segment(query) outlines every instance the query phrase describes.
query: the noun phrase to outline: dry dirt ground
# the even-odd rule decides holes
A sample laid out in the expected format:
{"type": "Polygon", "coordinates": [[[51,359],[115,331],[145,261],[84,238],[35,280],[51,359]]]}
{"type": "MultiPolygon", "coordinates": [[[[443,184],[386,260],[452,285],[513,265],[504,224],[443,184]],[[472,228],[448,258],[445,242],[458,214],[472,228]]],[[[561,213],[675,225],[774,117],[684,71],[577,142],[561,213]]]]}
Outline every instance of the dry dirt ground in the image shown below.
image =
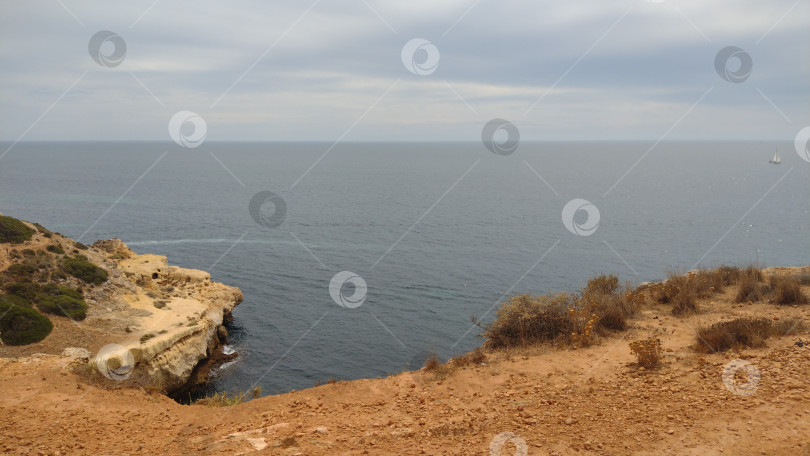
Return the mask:
{"type": "Polygon", "coordinates": [[[810,327],[810,306],[798,307],[731,303],[732,289],[702,304],[703,312],[688,318],[671,317],[668,306],[647,307],[625,334],[604,338],[590,348],[571,350],[545,347],[490,353],[486,363],[440,375],[422,370],[385,378],[334,383],[281,395],[264,397],[232,407],[183,406],[163,396],[136,390],[105,390],[85,384],[62,367],[68,359],[42,355],[23,361],[0,359],[0,453],[48,455],[185,455],[189,454],[372,455],[402,454],[409,455],[810,455],[810,336],[809,332],[768,340],[765,348],[705,355],[692,351],[697,326],[748,314],[777,319],[799,317],[810,327]],[[666,352],[661,369],[642,371],[635,366],[627,341],[650,336],[660,337],[666,352]],[[751,364],[724,382],[723,371],[736,358],[751,364]],[[809,344],[795,345],[801,338],[809,344]]]}

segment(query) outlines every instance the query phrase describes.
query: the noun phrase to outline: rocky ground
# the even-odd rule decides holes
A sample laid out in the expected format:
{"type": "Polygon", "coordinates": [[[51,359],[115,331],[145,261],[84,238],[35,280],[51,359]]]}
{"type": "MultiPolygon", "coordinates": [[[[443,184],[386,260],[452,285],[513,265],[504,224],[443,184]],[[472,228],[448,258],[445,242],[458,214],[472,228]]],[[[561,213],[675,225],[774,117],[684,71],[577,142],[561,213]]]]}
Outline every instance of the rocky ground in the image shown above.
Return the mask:
{"type": "Polygon", "coordinates": [[[604,338],[589,348],[570,350],[544,346],[488,353],[485,363],[454,369],[408,372],[387,378],[339,382],[281,395],[264,397],[231,407],[181,405],[164,396],[135,389],[108,390],[87,384],[66,368],[72,358],[48,355],[0,361],[0,452],[11,454],[165,455],[204,454],[358,455],[362,454],[451,455],[466,454],[545,455],[810,455],[810,343],[808,332],[767,340],[767,347],[714,354],[697,354],[691,347],[698,326],[742,316],[762,316],[772,319],[798,318],[810,326],[810,306],[778,306],[764,302],[733,304],[733,289],[702,302],[700,314],[684,318],[673,317],[668,306],[647,307],[624,334],[604,338]],[[662,339],[665,361],[660,369],[642,370],[636,366],[627,341],[653,336],[662,339]]]}

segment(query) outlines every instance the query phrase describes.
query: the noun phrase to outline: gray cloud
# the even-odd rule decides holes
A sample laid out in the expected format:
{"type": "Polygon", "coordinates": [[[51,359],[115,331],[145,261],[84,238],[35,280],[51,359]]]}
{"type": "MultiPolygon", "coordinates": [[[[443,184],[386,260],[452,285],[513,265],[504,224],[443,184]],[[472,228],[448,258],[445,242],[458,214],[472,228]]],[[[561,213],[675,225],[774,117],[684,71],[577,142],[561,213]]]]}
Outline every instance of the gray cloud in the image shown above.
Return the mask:
{"type": "Polygon", "coordinates": [[[195,110],[207,120],[210,140],[335,140],[375,102],[379,102],[345,138],[349,140],[477,140],[482,125],[494,116],[509,119],[520,127],[522,139],[613,138],[658,138],[710,88],[714,88],[671,134],[671,138],[791,139],[800,128],[810,123],[810,67],[806,64],[810,41],[806,19],[810,6],[790,0],[769,2],[742,1],[732,4],[707,4],[697,0],[657,3],[643,1],[611,2],[588,0],[525,2],[512,1],[392,2],[349,0],[317,3],[308,13],[309,2],[156,2],[90,5],[70,1],[42,4],[23,2],[3,4],[0,58],[0,140],[14,141],[48,110],[23,139],[168,139],[166,125],[174,111],[195,110]],[[407,72],[399,58],[403,44],[415,36],[432,41],[442,53],[435,73],[420,77],[407,72]],[[121,65],[111,69],[96,65],[87,52],[88,39],[99,30],[113,30],[127,41],[127,56],[121,65]],[[748,80],[738,85],[723,81],[714,70],[715,53],[729,44],[741,47],[751,55],[755,66],[748,80]],[[70,91],[65,90],[86,72],[70,91]]]}

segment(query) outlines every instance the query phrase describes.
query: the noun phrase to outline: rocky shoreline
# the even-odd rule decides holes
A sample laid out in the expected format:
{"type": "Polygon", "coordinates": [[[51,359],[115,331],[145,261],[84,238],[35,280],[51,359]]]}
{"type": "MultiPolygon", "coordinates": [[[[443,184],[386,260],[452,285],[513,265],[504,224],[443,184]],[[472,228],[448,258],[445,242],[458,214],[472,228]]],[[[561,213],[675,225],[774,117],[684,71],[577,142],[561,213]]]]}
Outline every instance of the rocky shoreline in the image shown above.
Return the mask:
{"type": "MultiPolygon", "coordinates": [[[[222,347],[227,341],[226,324],[232,320],[232,309],[244,299],[238,288],[211,281],[210,274],[204,271],[171,266],[165,256],[134,253],[120,238],[95,242],[79,254],[107,273],[107,280],[97,285],[84,284],[72,277],[61,279],[58,284],[80,289],[87,304],[86,319],[75,321],[63,316],[49,316],[54,325],[53,332],[40,342],[18,346],[0,346],[0,357],[23,358],[36,354],[65,355],[73,358],[86,359],[106,377],[124,382],[131,378],[147,379],[154,388],[174,397],[184,396],[206,384],[210,368],[235,356],[223,354],[222,347]]],[[[12,245],[0,252],[0,271],[17,261],[13,256],[25,251],[67,250],[73,248],[75,241],[24,222],[37,232],[28,241],[12,245]]]]}

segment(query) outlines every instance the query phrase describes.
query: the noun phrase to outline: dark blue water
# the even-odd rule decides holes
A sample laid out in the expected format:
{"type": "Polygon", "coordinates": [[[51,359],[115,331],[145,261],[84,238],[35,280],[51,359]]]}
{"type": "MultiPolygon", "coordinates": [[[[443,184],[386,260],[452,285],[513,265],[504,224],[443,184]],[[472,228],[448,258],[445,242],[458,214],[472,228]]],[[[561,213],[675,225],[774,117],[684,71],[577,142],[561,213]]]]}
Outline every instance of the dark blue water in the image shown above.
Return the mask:
{"type": "MultiPolygon", "coordinates": [[[[245,389],[258,381],[266,394],[303,388],[331,378],[350,379],[381,376],[420,366],[431,351],[445,358],[478,346],[477,330],[470,331],[470,314],[484,315],[505,294],[579,289],[593,274],[607,272],[635,282],[664,278],[666,270],[729,264],[800,265],[810,263],[810,203],[810,164],[799,159],[789,143],[660,143],[634,167],[653,142],[523,143],[512,156],[491,155],[480,143],[348,143],[338,145],[301,178],[331,145],[324,143],[206,143],[196,149],[181,149],[173,144],[120,142],[116,143],[20,143],[0,160],[0,212],[35,222],[87,243],[118,236],[138,252],[167,255],[171,263],[210,271],[213,279],[242,288],[246,300],[236,309],[231,338],[240,360],[218,373],[215,389],[245,389]],[[329,279],[342,270],[354,271],[366,281],[368,289],[364,304],[354,309],[340,307],[329,297],[329,279]],[[599,209],[599,226],[591,236],[572,235],[562,223],[561,213],[568,200],[587,199],[599,209]],[[271,229],[255,223],[247,208],[252,195],[267,189],[285,200],[288,214],[281,225],[271,229]],[[775,146],[782,150],[782,165],[767,164],[775,146]]],[[[581,224],[588,216],[580,210],[574,220],[581,224]]]]}

